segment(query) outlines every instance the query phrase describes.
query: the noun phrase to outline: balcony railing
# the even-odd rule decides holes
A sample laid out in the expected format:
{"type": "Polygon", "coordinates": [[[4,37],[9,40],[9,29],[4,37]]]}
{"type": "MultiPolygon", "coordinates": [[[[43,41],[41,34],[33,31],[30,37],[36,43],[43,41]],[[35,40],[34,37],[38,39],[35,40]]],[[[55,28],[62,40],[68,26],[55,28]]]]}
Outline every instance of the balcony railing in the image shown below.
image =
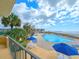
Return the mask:
{"type": "Polygon", "coordinates": [[[10,37],[8,37],[8,43],[9,49],[13,59],[41,59],[39,57],[34,54],[26,48],[21,45],[21,44],[17,42],[13,39],[10,37]]]}

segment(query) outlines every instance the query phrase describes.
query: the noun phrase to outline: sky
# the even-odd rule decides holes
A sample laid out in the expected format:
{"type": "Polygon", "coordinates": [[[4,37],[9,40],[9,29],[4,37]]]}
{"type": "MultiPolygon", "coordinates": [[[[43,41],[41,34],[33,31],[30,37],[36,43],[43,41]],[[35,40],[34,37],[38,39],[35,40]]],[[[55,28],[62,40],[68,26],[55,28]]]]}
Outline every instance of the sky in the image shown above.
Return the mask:
{"type": "Polygon", "coordinates": [[[42,28],[48,31],[79,31],[79,0],[16,0],[16,2],[12,10],[12,12],[19,16],[20,20],[21,18],[22,24],[22,25],[28,22],[29,23],[33,25],[37,28],[42,28]]]}

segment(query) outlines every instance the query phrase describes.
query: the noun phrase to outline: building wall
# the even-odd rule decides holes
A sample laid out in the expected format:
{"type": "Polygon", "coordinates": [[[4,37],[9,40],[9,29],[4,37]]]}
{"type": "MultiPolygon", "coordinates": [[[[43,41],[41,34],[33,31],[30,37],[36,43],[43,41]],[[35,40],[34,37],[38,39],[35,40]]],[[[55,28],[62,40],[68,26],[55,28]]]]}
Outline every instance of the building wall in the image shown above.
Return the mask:
{"type": "Polygon", "coordinates": [[[15,2],[15,0],[0,0],[0,16],[6,16],[10,15],[12,9],[15,2]]]}
{"type": "Polygon", "coordinates": [[[0,36],[0,45],[4,45],[3,46],[7,47],[7,38],[4,36],[0,36]]]}

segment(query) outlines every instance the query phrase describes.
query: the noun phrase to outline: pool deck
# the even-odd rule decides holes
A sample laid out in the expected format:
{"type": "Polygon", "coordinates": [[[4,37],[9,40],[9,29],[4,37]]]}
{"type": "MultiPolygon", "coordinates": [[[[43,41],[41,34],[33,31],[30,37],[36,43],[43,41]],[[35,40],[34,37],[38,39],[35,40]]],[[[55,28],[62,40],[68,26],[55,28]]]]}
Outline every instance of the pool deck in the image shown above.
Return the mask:
{"type": "MultiPolygon", "coordinates": [[[[52,47],[51,46],[56,43],[52,42],[49,42],[45,41],[43,37],[42,36],[43,34],[36,33],[38,34],[36,34],[37,42],[36,44],[41,47],[48,50],[52,50],[52,47]]],[[[74,38],[71,40],[75,40],[72,42],[66,42],[67,44],[78,45],[79,45],[79,39],[74,38]]],[[[68,38],[68,37],[67,36],[67,38],[68,38]]]]}
{"type": "Polygon", "coordinates": [[[28,49],[31,51],[42,59],[57,59],[57,54],[54,50],[50,51],[48,51],[44,49],[37,46],[33,47],[35,48],[28,49]]]}
{"type": "MultiPolygon", "coordinates": [[[[51,48],[51,44],[55,44],[54,43],[50,43],[45,41],[45,39],[44,41],[41,35],[43,34],[38,34],[35,36],[39,39],[37,39],[38,41],[36,45],[34,45],[36,46],[30,49],[30,50],[38,56],[42,57],[40,58],[43,59],[57,59],[58,56],[56,51],[52,49],[54,48],[51,48]]],[[[79,59],[79,56],[71,56],[71,59],[79,59]]]]}

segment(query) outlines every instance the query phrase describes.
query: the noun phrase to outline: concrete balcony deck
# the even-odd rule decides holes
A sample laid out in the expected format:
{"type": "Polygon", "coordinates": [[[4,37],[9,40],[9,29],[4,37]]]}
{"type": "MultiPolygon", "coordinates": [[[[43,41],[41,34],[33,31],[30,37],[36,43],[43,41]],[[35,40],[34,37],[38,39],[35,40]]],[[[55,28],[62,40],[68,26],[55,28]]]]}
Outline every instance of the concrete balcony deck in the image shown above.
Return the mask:
{"type": "Polygon", "coordinates": [[[0,36],[0,59],[12,59],[11,55],[8,48],[7,47],[7,40],[4,36],[0,36]]]}
{"type": "Polygon", "coordinates": [[[0,48],[0,59],[12,59],[12,57],[8,49],[9,48],[0,48]]]}

